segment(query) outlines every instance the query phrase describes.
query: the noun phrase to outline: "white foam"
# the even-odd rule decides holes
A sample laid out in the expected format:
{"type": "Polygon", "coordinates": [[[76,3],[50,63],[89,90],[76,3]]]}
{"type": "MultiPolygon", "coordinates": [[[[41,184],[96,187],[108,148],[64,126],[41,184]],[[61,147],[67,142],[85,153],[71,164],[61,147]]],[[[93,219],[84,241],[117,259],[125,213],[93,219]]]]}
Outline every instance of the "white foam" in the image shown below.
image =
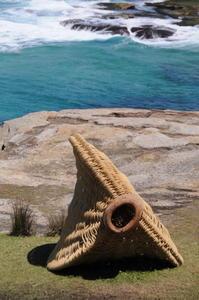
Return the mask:
{"type": "MultiPolygon", "coordinates": [[[[71,0],[67,1],[61,0],[18,0],[12,1],[0,0],[0,51],[17,51],[23,48],[30,47],[41,44],[50,43],[54,43],[72,41],[87,41],[99,39],[108,39],[112,37],[111,35],[97,32],[85,31],[76,31],[72,30],[70,25],[63,27],[59,22],[70,19],[87,19],[90,21],[124,25],[128,27],[129,31],[132,27],[149,24],[157,26],[165,26],[173,29],[176,31],[174,35],[165,39],[142,40],[135,37],[135,34],[131,34],[130,37],[135,42],[162,47],[179,47],[199,45],[199,27],[184,27],[173,24],[173,20],[169,19],[161,19],[143,18],[107,20],[102,21],[101,16],[109,11],[99,9],[96,4],[100,1],[89,1],[71,0]],[[4,6],[8,3],[7,8],[4,6]]],[[[135,4],[140,8],[143,7],[144,0],[135,0],[135,4]]],[[[158,0],[151,0],[152,3],[158,0]]]]}
{"type": "MultiPolygon", "coordinates": [[[[174,31],[174,34],[169,37],[165,38],[161,38],[145,39],[135,38],[135,34],[131,34],[131,39],[135,41],[136,42],[146,44],[144,45],[172,48],[197,47],[199,47],[199,27],[195,26],[196,27],[186,26],[180,26],[176,24],[175,25],[173,19],[168,19],[138,18],[134,18],[136,19],[127,20],[127,24],[126,24],[129,30],[129,32],[132,27],[138,27],[144,25],[151,25],[155,27],[169,28],[174,31]]],[[[175,22],[176,23],[176,19],[175,22]]]]}

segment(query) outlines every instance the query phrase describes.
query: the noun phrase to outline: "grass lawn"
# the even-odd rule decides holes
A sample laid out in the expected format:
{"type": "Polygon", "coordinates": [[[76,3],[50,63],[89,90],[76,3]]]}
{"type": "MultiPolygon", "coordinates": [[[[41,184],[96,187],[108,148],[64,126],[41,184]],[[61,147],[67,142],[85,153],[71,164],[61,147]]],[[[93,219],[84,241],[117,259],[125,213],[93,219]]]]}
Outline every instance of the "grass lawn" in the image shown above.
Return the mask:
{"type": "Polygon", "coordinates": [[[194,203],[188,207],[177,210],[168,217],[167,225],[185,261],[183,267],[171,269],[153,270],[151,264],[146,271],[144,266],[136,263],[134,267],[130,264],[127,266],[120,264],[102,264],[88,267],[78,268],[74,271],[67,271],[60,274],[53,274],[41,265],[45,260],[52,245],[48,245],[37,248],[38,246],[55,243],[58,238],[38,237],[20,238],[0,234],[0,299],[107,299],[199,299],[199,278],[198,274],[199,266],[199,253],[197,236],[198,214],[198,204],[194,203]],[[28,262],[27,255],[30,261],[34,256],[34,265],[28,262]],[[42,260],[37,257],[37,253],[41,254],[42,250],[42,260]]]}

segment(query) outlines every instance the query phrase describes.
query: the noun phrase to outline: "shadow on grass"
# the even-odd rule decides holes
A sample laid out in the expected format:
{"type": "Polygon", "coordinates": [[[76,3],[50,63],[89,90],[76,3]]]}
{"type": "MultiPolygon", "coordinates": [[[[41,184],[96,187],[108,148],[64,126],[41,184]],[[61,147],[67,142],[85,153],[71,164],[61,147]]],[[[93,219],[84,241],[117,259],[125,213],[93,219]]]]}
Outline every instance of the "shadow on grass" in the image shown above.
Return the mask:
{"type": "Polygon", "coordinates": [[[50,244],[45,244],[34,248],[28,253],[27,258],[28,262],[33,265],[38,266],[46,267],[47,261],[48,258],[50,254],[54,248],[56,244],[54,243],[50,244]]]}
{"type": "MultiPolygon", "coordinates": [[[[92,280],[113,278],[117,276],[119,272],[133,271],[137,271],[141,272],[159,270],[171,267],[171,266],[168,262],[162,261],[156,259],[152,259],[145,257],[135,257],[137,258],[120,259],[122,260],[104,262],[94,263],[90,265],[84,265],[72,267],[59,271],[53,273],[59,276],[80,276],[85,279],[92,280]]],[[[39,246],[33,249],[28,253],[27,258],[28,262],[33,265],[38,266],[46,267],[48,257],[52,251],[56,244],[44,244],[46,245],[39,246]]]]}

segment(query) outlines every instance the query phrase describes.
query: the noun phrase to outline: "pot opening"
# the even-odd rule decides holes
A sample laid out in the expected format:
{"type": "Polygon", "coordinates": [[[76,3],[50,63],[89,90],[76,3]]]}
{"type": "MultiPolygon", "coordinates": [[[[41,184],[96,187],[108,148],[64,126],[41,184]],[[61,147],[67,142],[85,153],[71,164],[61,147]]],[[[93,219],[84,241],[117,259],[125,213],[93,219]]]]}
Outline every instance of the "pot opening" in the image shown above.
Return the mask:
{"type": "Polygon", "coordinates": [[[122,228],[124,227],[134,218],[135,214],[135,209],[133,205],[129,204],[122,204],[122,205],[118,207],[113,211],[111,219],[112,224],[117,228],[122,228]]]}

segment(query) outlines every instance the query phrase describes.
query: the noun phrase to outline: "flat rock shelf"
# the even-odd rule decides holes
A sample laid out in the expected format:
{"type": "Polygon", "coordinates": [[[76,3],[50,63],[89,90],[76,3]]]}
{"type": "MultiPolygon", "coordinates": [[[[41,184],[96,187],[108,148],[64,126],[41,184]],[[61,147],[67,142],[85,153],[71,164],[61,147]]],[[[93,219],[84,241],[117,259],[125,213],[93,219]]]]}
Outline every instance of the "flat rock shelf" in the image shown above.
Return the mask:
{"type": "Polygon", "coordinates": [[[98,148],[105,152],[113,161],[119,169],[127,175],[134,186],[144,199],[150,203],[156,212],[166,218],[171,214],[174,208],[184,206],[196,199],[199,199],[199,112],[189,112],[134,109],[87,109],[83,110],[63,110],[58,112],[46,111],[28,114],[23,117],[5,122],[0,128],[0,231],[9,231],[10,225],[11,202],[19,199],[29,203],[34,211],[37,224],[37,232],[41,233],[45,232],[48,216],[66,209],[72,198],[76,180],[76,174],[75,159],[68,139],[71,134],[79,133],[98,148]]]}

